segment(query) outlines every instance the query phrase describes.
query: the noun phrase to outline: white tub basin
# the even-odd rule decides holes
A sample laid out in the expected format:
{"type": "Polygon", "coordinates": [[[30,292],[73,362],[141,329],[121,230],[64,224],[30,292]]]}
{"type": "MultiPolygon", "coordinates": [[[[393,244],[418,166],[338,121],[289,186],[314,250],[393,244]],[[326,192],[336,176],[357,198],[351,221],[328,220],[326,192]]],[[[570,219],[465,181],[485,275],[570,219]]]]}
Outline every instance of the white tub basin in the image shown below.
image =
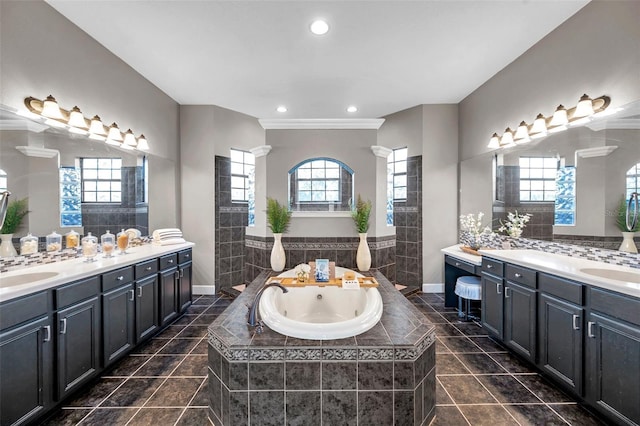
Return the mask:
{"type": "MultiPolygon", "coordinates": [[[[285,335],[302,339],[327,340],[344,338],[358,335],[372,328],[381,319],[383,303],[379,291],[375,288],[362,288],[355,290],[346,290],[339,287],[329,286],[325,287],[311,286],[293,288],[288,286],[288,293],[283,293],[278,287],[272,287],[265,290],[260,300],[259,307],[260,316],[266,325],[273,330],[285,335]]],[[[336,268],[336,276],[341,276],[344,268],[336,268]]]]}

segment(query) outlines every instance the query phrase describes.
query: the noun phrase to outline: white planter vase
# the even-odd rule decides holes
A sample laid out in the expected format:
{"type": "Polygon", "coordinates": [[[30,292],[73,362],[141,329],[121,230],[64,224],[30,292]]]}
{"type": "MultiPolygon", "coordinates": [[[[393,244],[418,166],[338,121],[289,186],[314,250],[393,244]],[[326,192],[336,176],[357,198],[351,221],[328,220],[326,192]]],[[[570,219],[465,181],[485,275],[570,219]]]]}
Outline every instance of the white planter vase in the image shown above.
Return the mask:
{"type": "Polygon", "coordinates": [[[371,255],[370,250],[367,243],[367,233],[359,233],[360,240],[357,251],[356,258],[356,262],[357,266],[360,271],[369,271],[371,264],[371,255]]]}
{"type": "Polygon", "coordinates": [[[282,272],[286,264],[286,257],[285,253],[284,248],[281,241],[282,233],[274,233],[274,244],[271,253],[270,261],[271,267],[274,272],[282,272]]]}
{"type": "Polygon", "coordinates": [[[623,239],[622,243],[619,248],[619,251],[631,253],[638,253],[638,251],[634,241],[633,238],[635,234],[634,232],[622,232],[623,239]]]}
{"type": "Polygon", "coordinates": [[[12,240],[13,234],[0,234],[1,243],[0,244],[0,257],[10,257],[17,256],[17,253],[13,245],[12,240]]]}

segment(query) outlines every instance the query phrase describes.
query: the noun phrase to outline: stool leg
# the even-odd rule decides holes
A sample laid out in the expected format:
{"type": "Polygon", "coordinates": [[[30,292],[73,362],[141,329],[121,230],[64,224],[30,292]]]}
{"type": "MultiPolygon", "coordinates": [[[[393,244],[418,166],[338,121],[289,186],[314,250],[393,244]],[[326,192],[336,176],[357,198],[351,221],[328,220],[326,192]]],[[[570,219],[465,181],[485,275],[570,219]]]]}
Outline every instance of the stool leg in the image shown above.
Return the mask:
{"type": "Polygon", "coordinates": [[[463,298],[459,296],[458,297],[458,316],[459,318],[463,318],[464,317],[463,308],[463,298]]]}
{"type": "Polygon", "coordinates": [[[467,299],[466,302],[466,308],[465,317],[465,321],[469,321],[470,309],[471,299],[467,299]]]}

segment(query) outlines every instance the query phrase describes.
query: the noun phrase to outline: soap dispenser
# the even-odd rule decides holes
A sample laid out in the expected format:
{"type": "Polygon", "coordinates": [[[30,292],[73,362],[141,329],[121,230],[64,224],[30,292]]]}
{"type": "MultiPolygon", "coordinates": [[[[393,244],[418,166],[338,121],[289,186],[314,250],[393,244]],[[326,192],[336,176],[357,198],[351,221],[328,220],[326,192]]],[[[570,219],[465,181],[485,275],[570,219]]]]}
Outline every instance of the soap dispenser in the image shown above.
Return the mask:
{"type": "Polygon", "coordinates": [[[115,246],[115,236],[107,229],[106,233],[101,236],[101,245],[103,253],[105,258],[112,257],[115,246]]]}
{"type": "Polygon", "coordinates": [[[52,233],[46,236],[46,250],[47,252],[51,252],[60,251],[62,248],[62,236],[54,231],[52,231],[52,233]]]}

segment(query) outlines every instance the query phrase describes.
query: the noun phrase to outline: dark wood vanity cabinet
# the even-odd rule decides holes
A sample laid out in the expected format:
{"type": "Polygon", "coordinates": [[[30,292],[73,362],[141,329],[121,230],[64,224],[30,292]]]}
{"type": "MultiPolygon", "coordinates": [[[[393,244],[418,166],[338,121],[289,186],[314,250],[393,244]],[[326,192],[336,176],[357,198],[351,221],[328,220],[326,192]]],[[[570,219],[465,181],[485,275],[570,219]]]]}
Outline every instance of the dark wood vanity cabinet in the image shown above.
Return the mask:
{"type": "Polygon", "coordinates": [[[178,267],[178,290],[179,294],[178,301],[178,308],[179,312],[183,312],[191,305],[192,299],[192,250],[190,249],[178,253],[179,266],[178,267]]]}
{"type": "Polygon", "coordinates": [[[160,258],[160,270],[159,274],[160,292],[160,321],[163,326],[174,320],[179,314],[184,312],[191,303],[192,271],[192,250],[190,249],[169,255],[160,258]]]}
{"type": "Polygon", "coordinates": [[[481,304],[482,326],[491,334],[503,341],[504,335],[504,320],[503,283],[503,278],[484,273],[481,275],[482,297],[481,304]]]}

